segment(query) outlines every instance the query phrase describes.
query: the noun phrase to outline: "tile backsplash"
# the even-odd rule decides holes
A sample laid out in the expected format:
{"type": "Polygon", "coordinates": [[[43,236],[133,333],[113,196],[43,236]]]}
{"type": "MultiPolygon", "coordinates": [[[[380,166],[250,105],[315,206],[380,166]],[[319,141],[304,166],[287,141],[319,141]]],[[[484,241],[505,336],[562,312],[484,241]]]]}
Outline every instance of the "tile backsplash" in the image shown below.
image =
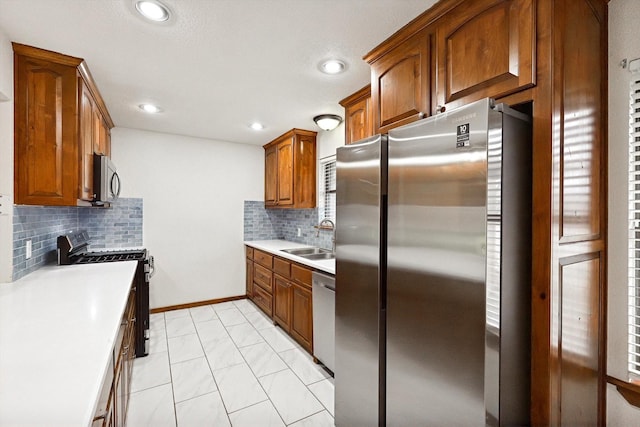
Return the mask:
{"type": "Polygon", "coordinates": [[[329,230],[318,230],[314,227],[318,225],[319,221],[317,208],[309,209],[265,209],[263,201],[244,201],[244,241],[281,239],[304,244],[326,248],[332,248],[332,241],[333,233],[329,230]],[[297,235],[300,228],[300,236],[297,235]]]}
{"type": "Polygon", "coordinates": [[[111,208],[73,207],[14,206],[13,213],[13,277],[14,281],[36,270],[45,264],[56,262],[56,240],[59,235],[72,230],[87,229],[92,242],[89,249],[95,249],[109,247],[127,247],[142,246],[142,210],[143,204],[141,198],[123,198],[112,204],[111,208]],[[32,257],[26,260],[26,244],[27,240],[31,240],[32,246],[32,257]]]}
{"type": "Polygon", "coordinates": [[[143,208],[142,198],[121,198],[108,209],[84,208],[78,209],[78,220],[80,229],[86,229],[91,239],[90,249],[132,247],[138,247],[142,246],[143,208]]]}

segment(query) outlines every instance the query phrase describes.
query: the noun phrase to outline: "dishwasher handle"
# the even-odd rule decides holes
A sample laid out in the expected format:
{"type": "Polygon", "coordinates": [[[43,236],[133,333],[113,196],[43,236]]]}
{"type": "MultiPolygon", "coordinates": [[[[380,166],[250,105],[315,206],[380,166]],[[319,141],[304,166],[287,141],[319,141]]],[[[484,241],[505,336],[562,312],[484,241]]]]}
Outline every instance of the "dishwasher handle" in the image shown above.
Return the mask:
{"type": "Polygon", "coordinates": [[[318,285],[330,291],[335,293],[335,285],[332,287],[325,283],[319,282],[318,285]]]}
{"type": "Polygon", "coordinates": [[[335,293],[335,279],[334,277],[323,274],[316,272],[312,272],[312,284],[315,286],[319,286],[324,288],[330,291],[335,293]]]}

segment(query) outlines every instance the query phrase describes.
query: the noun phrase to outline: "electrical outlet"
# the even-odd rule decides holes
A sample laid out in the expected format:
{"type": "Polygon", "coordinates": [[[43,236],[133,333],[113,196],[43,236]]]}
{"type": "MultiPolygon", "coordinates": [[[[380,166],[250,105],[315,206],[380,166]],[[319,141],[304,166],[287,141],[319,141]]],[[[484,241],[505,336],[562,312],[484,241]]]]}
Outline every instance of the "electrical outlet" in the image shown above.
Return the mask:
{"type": "Polygon", "coordinates": [[[30,259],[32,255],[32,242],[31,240],[27,240],[26,243],[26,259],[30,259]]]}
{"type": "Polygon", "coordinates": [[[301,228],[298,227],[297,230],[297,237],[301,237],[301,228]]]}

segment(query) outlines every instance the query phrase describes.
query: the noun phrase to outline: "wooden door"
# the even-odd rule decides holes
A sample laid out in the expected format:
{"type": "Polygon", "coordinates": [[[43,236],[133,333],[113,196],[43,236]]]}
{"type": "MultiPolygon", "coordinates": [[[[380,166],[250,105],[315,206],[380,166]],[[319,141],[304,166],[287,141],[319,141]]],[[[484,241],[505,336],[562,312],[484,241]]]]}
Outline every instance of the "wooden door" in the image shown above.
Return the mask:
{"type": "Polygon", "coordinates": [[[345,144],[349,144],[366,138],[372,135],[372,132],[370,128],[371,121],[369,117],[370,107],[369,109],[370,98],[365,98],[346,109],[345,116],[346,114],[346,131],[345,144]]]}
{"type": "Polygon", "coordinates": [[[447,109],[486,97],[497,98],[535,84],[535,13],[533,0],[476,0],[464,2],[447,14],[437,29],[437,56],[438,60],[437,79],[437,104],[447,109]]]}
{"type": "Polygon", "coordinates": [[[372,78],[371,93],[374,122],[374,133],[385,133],[392,128],[409,123],[430,115],[430,81],[430,50],[431,37],[429,32],[425,30],[414,35],[406,41],[380,58],[371,63],[372,78]]]}
{"type": "Polygon", "coordinates": [[[79,141],[80,155],[79,179],[80,185],[80,199],[90,201],[94,199],[93,178],[93,165],[94,141],[98,131],[95,128],[95,120],[94,115],[95,107],[91,93],[80,77],[78,79],[80,87],[80,116],[79,120],[80,128],[80,143],[79,141]]]}
{"type": "Polygon", "coordinates": [[[107,136],[108,134],[108,130],[107,126],[104,121],[103,117],[99,109],[94,105],[93,116],[93,121],[94,143],[93,151],[97,154],[109,156],[110,154],[107,144],[110,143],[107,136]]]}
{"type": "Polygon", "coordinates": [[[315,133],[312,135],[299,134],[295,135],[296,141],[293,145],[294,150],[293,159],[293,165],[291,178],[294,184],[292,189],[294,194],[291,207],[300,209],[303,208],[316,208],[316,165],[317,161],[316,154],[316,140],[315,133]]]}
{"type": "Polygon", "coordinates": [[[265,150],[265,206],[272,206],[276,205],[278,196],[278,169],[277,146],[271,146],[265,150]]]}
{"type": "Polygon", "coordinates": [[[289,331],[291,326],[292,312],[292,284],[285,278],[276,274],[274,275],[273,302],[273,317],[284,330],[289,331]]]}
{"type": "Polygon", "coordinates": [[[253,296],[253,260],[249,258],[246,258],[246,293],[247,297],[252,298],[253,296]]]}
{"type": "Polygon", "coordinates": [[[14,44],[15,56],[15,146],[14,164],[15,204],[58,205],[76,205],[78,195],[77,180],[77,120],[75,116],[77,98],[76,73],[75,67],[21,55],[17,52],[24,50],[18,45],[14,44]]]}
{"type": "Polygon", "coordinates": [[[109,157],[111,157],[111,138],[110,129],[107,124],[103,122],[104,125],[102,129],[103,131],[103,137],[105,154],[109,157]]]}
{"type": "Polygon", "coordinates": [[[292,288],[292,307],[291,326],[290,333],[301,345],[311,353],[313,350],[313,324],[312,295],[311,290],[305,286],[301,286],[296,283],[292,288]]]}
{"type": "Polygon", "coordinates": [[[355,142],[373,135],[373,122],[371,105],[371,87],[369,83],[368,85],[346,98],[339,102],[345,109],[345,144],[349,144],[355,142]]]}
{"type": "MultiPolygon", "coordinates": [[[[579,0],[554,1],[553,10],[549,12],[553,30],[553,64],[550,86],[550,102],[542,104],[549,112],[553,126],[548,135],[540,135],[540,139],[548,137],[552,144],[549,158],[551,181],[551,247],[548,271],[550,276],[545,288],[534,288],[533,323],[534,342],[533,353],[533,425],[605,425],[606,367],[605,353],[606,273],[606,69],[606,6],[603,1],[579,0]],[[549,341],[537,344],[535,339],[545,338],[549,341]],[[543,368],[548,373],[546,382],[542,378],[543,368]]],[[[534,275],[544,272],[539,263],[534,258],[534,275]]]]}
{"type": "Polygon", "coordinates": [[[294,141],[293,138],[288,138],[277,145],[277,174],[278,186],[277,205],[292,205],[294,202],[294,179],[293,156],[294,141]]]}

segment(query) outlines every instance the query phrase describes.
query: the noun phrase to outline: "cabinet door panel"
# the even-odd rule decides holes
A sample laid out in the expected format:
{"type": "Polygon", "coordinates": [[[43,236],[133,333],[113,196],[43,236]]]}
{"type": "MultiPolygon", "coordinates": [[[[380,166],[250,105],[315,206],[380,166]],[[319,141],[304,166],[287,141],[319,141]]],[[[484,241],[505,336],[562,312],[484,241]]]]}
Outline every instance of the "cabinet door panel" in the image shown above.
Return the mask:
{"type": "Polygon", "coordinates": [[[247,297],[252,298],[253,294],[253,263],[252,259],[247,258],[246,261],[246,293],[247,297]]]}
{"type": "Polygon", "coordinates": [[[429,69],[430,37],[428,32],[424,31],[412,37],[400,46],[371,64],[372,72],[372,106],[374,113],[374,133],[383,133],[394,127],[414,121],[429,114],[430,73],[429,69]]]}
{"type": "Polygon", "coordinates": [[[532,86],[535,82],[535,42],[534,9],[531,0],[480,0],[473,2],[467,2],[452,11],[437,31],[438,57],[438,104],[452,107],[462,103],[449,104],[466,96],[464,103],[485,97],[499,97],[532,86]]]}
{"type": "Polygon", "coordinates": [[[340,105],[344,107],[345,111],[345,144],[350,144],[373,135],[373,121],[371,103],[371,85],[369,84],[351,95],[340,101],[340,105]]]}
{"type": "Polygon", "coordinates": [[[82,87],[80,97],[80,193],[80,198],[84,200],[93,200],[93,160],[95,133],[94,124],[94,112],[95,108],[91,93],[79,77],[79,83],[82,87]]]}
{"type": "Polygon", "coordinates": [[[94,146],[93,149],[96,154],[106,155],[109,156],[110,154],[107,145],[109,141],[107,137],[108,130],[107,126],[104,121],[99,109],[94,105],[93,118],[94,146]]]}
{"type": "Polygon", "coordinates": [[[294,196],[290,206],[296,208],[314,208],[316,204],[316,149],[315,136],[312,137],[304,135],[296,136],[297,140],[293,146],[295,151],[293,161],[292,177],[294,196]],[[296,174],[294,179],[293,174],[296,174]]]}
{"type": "Polygon", "coordinates": [[[346,114],[346,131],[347,135],[345,144],[349,144],[371,136],[372,132],[370,126],[371,121],[369,116],[370,108],[370,98],[366,98],[356,103],[347,109],[346,114]]]}
{"type": "Polygon", "coordinates": [[[291,306],[292,286],[288,280],[278,275],[274,275],[273,306],[273,317],[280,325],[284,330],[289,331],[291,322],[291,306]]]}
{"type": "Polygon", "coordinates": [[[294,181],[293,172],[293,139],[291,138],[277,145],[278,195],[277,200],[279,205],[288,205],[293,204],[293,185],[294,181]]]}
{"type": "Polygon", "coordinates": [[[291,335],[307,350],[312,354],[313,330],[312,295],[310,290],[297,285],[293,285],[292,290],[292,306],[291,335]]]}
{"type": "Polygon", "coordinates": [[[277,166],[277,151],[275,146],[265,150],[265,205],[275,205],[277,201],[277,187],[278,183],[277,166]]]}
{"type": "Polygon", "coordinates": [[[77,94],[76,87],[76,70],[71,67],[16,55],[15,60],[15,192],[15,204],[75,205],[77,196],[76,163],[77,149],[75,144],[76,130],[73,112],[75,108],[77,94]]]}

